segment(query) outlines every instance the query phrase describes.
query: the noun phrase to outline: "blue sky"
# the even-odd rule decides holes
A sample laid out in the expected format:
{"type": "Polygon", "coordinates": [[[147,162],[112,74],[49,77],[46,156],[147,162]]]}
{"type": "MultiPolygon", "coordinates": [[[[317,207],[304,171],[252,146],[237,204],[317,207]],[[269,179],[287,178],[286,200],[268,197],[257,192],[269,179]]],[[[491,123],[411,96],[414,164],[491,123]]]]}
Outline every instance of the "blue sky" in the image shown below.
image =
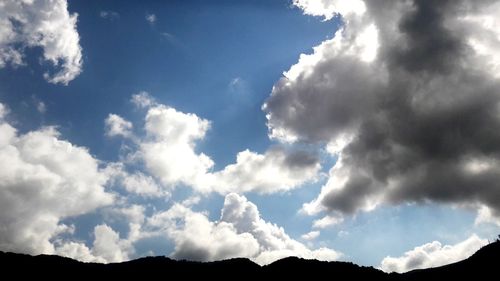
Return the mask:
{"type": "MultiPolygon", "coordinates": [[[[27,155],[21,139],[31,140],[35,131],[45,137],[39,151],[49,147],[54,160],[21,156],[23,163],[51,172],[65,182],[63,190],[43,177],[2,186],[10,195],[25,187],[39,195],[26,198],[19,192],[20,202],[37,202],[34,206],[64,202],[45,198],[44,187],[93,204],[85,206],[37,209],[26,218],[35,226],[45,214],[54,220],[54,228],[35,239],[22,241],[14,239],[15,234],[33,231],[30,227],[8,229],[0,235],[0,245],[6,250],[34,253],[55,253],[80,259],[106,262],[130,259],[149,254],[208,260],[246,255],[260,263],[291,254],[314,258],[346,260],[390,270],[407,270],[406,263],[421,245],[450,244],[451,252],[440,246],[433,251],[440,257],[421,265],[429,266],[465,257],[464,244],[474,249],[498,233],[495,204],[474,193],[465,198],[433,195],[447,190],[406,192],[403,185],[401,195],[363,189],[338,201],[329,196],[348,189],[337,187],[347,173],[349,180],[378,169],[362,165],[340,164],[339,159],[359,159],[346,146],[332,152],[333,143],[346,139],[352,143],[366,135],[351,129],[372,117],[350,117],[357,112],[371,112],[368,96],[356,97],[366,87],[376,92],[383,78],[378,77],[386,66],[381,55],[383,27],[357,25],[336,33],[361,17],[378,22],[362,0],[338,6],[337,1],[324,1],[320,4],[306,0],[246,1],[70,1],[59,0],[53,7],[45,1],[36,2],[34,7],[11,4],[0,9],[7,20],[1,24],[20,34],[18,38],[0,40],[0,110],[0,121],[17,130],[17,137],[8,143],[19,150],[19,155],[27,155]],[[65,32],[40,31],[41,37],[51,35],[75,49],[56,48],[57,66],[47,58],[52,45],[22,29],[40,25],[37,10],[56,10],[48,22],[62,20],[65,32]],[[71,188],[86,188],[70,183],[81,167],[78,161],[91,161],[92,172],[81,181],[97,188],[71,193],[71,188]],[[190,239],[201,233],[209,243],[241,249],[226,257],[217,246],[197,245],[190,239]],[[43,73],[70,72],[71,67],[79,72],[59,84],[43,73]],[[176,175],[176,163],[192,161],[184,166],[191,170],[202,169],[200,173],[182,170],[176,175]],[[74,58],[82,54],[82,62],[64,68],[61,64],[74,58]],[[75,150],[61,150],[55,140],[73,145],[75,150]],[[261,241],[257,230],[247,228],[255,224],[269,237],[261,241]],[[243,220],[257,209],[260,215],[253,222],[243,220]],[[22,54],[22,63],[8,56],[14,50],[22,54]],[[141,187],[126,186],[139,177],[141,187]],[[286,246],[267,246],[263,241],[272,241],[286,246]],[[217,232],[228,226],[231,236],[217,232]],[[76,150],[86,157],[67,156],[76,150]],[[20,32],[10,25],[20,21],[20,32]],[[68,166],[56,159],[75,161],[68,166]],[[384,260],[386,256],[399,257],[396,261],[384,260]],[[76,15],[78,20],[72,23],[67,17],[76,15]],[[49,126],[59,133],[42,131],[49,126]],[[322,218],[331,223],[318,225],[322,218]],[[79,40],[67,39],[77,33],[79,40]],[[75,170],[67,175],[64,167],[75,170]],[[205,164],[205,155],[213,164],[205,164]],[[102,178],[95,183],[88,178],[102,178]],[[352,201],[359,205],[346,207],[352,201]],[[249,241],[245,231],[253,235],[249,241]],[[250,251],[256,244],[260,250],[250,251]],[[150,104],[140,105],[138,99],[150,104]]],[[[402,172],[385,182],[386,187],[412,177],[402,172]]],[[[5,153],[0,155],[2,166],[14,161],[5,153]]],[[[18,210],[11,215],[22,217],[26,212],[18,210]]],[[[490,167],[484,161],[474,167],[490,167]]],[[[5,174],[4,182],[16,181],[5,174]]]]}

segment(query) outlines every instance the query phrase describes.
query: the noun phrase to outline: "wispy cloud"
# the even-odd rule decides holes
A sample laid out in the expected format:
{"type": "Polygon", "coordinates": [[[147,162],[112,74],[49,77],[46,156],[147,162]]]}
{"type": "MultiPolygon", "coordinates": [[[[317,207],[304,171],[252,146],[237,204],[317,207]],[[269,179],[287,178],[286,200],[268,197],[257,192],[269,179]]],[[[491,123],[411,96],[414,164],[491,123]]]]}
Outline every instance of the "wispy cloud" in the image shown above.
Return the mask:
{"type": "Polygon", "coordinates": [[[120,16],[118,12],[112,11],[108,11],[102,10],[101,12],[100,10],[99,16],[104,19],[114,20],[119,19],[120,16]]]}
{"type": "Polygon", "coordinates": [[[154,25],[156,23],[157,19],[156,15],[154,14],[146,14],[145,19],[152,25],[154,25]]]}

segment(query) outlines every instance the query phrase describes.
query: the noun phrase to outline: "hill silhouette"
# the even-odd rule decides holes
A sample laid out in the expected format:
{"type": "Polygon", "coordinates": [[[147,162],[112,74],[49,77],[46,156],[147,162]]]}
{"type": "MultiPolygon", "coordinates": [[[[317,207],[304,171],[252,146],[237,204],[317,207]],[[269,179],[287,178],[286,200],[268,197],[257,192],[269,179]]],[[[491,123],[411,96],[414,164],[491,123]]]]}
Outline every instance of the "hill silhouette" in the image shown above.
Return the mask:
{"type": "Polygon", "coordinates": [[[497,241],[483,247],[469,258],[459,262],[435,268],[416,270],[401,274],[395,273],[385,273],[372,267],[365,267],[347,262],[328,262],[291,257],[282,259],[262,267],[247,259],[241,258],[212,262],[177,261],[166,257],[147,257],[120,263],[103,264],[93,263],[84,263],[68,258],[58,256],[46,255],[30,256],[30,255],[0,252],[0,267],[5,276],[12,276],[17,278],[32,277],[56,279],[109,277],[116,278],[163,278],[167,279],[178,278],[202,277],[211,279],[224,280],[276,277],[285,278],[317,278],[321,277],[336,280],[389,280],[449,280],[453,278],[459,278],[467,280],[477,279],[484,280],[495,279],[498,272],[497,266],[500,260],[500,242],[497,241]]]}

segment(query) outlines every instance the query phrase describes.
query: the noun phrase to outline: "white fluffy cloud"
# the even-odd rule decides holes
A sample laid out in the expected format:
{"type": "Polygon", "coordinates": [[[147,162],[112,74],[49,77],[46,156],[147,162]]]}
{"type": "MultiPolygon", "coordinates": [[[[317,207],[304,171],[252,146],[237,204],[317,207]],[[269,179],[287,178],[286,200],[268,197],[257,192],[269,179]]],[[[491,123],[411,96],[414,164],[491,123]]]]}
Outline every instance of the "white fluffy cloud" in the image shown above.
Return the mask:
{"type": "Polygon", "coordinates": [[[128,192],[148,196],[161,196],[168,197],[168,193],[166,191],[162,191],[161,188],[155,181],[152,177],[148,176],[141,172],[135,172],[124,177],[122,183],[124,187],[128,192]]]}
{"type": "MultiPolygon", "coordinates": [[[[135,136],[131,133],[132,123],[115,114],[110,114],[106,120],[106,134],[110,136],[122,136],[131,139],[136,147],[135,151],[125,158],[144,163],[146,171],[160,181],[163,187],[170,190],[179,185],[189,186],[202,193],[217,192],[223,194],[234,192],[242,193],[247,192],[270,193],[281,192],[293,189],[307,182],[315,181],[321,168],[318,157],[303,151],[288,151],[280,147],[271,148],[262,155],[248,150],[237,153],[236,163],[229,165],[218,171],[212,171],[214,163],[210,157],[205,154],[196,151],[196,144],[204,139],[207,131],[210,127],[210,122],[191,113],[185,113],[158,103],[146,91],[133,96],[131,100],[134,105],[147,110],[144,125],[145,135],[141,137],[135,136]]],[[[125,186],[130,192],[140,186],[137,182],[146,183],[144,176],[128,176],[122,173],[122,177],[128,177],[125,186]]],[[[158,190],[153,184],[147,184],[149,191],[158,190]]],[[[153,183],[152,178],[146,181],[153,183]]]]}
{"type": "Polygon", "coordinates": [[[161,197],[168,198],[170,194],[169,190],[161,185],[151,176],[144,173],[140,171],[136,171],[128,172],[124,163],[114,163],[107,166],[106,171],[112,180],[113,185],[123,188],[127,193],[139,195],[145,197],[161,197]]]}
{"type": "Polygon", "coordinates": [[[142,95],[137,104],[147,109],[144,125],[145,136],[141,138],[133,135],[131,123],[117,115],[109,115],[106,121],[107,135],[127,137],[138,148],[121,163],[108,163],[105,168],[100,168],[98,160],[92,157],[86,149],[61,140],[55,128],[50,127],[20,135],[4,119],[9,110],[0,103],[0,160],[11,165],[0,171],[0,221],[3,227],[0,231],[0,249],[8,251],[57,254],[91,262],[116,262],[126,260],[135,255],[134,242],[159,235],[170,238],[175,245],[172,257],[200,260],[216,260],[234,257],[248,257],[263,265],[290,255],[327,260],[337,259],[341,254],[333,250],[324,248],[313,250],[288,236],[283,229],[262,219],[256,206],[244,197],[230,192],[236,190],[244,192],[253,191],[267,193],[291,189],[308,180],[314,180],[320,167],[317,159],[304,152],[289,152],[280,148],[273,148],[262,155],[247,150],[239,154],[236,163],[216,172],[210,171],[212,163],[209,157],[196,152],[195,142],[204,138],[210,122],[192,114],[187,114],[157,103],[152,98],[142,95]],[[175,185],[180,183],[190,185],[198,191],[217,191],[226,195],[220,221],[210,221],[206,213],[195,212],[189,208],[200,199],[195,197],[173,205],[170,209],[145,218],[145,207],[128,203],[126,198],[120,198],[105,191],[104,185],[121,186],[127,194],[138,194],[145,197],[168,196],[168,185],[175,185]],[[76,227],[62,224],[61,220],[94,211],[103,206],[111,206],[103,212],[104,221],[121,216],[128,224],[130,232],[124,237],[103,222],[94,228],[94,240],[92,245],[71,239],[76,227]],[[144,172],[137,171],[129,172],[137,159],[144,162],[144,172]],[[199,177],[206,177],[206,183],[199,177]]]}
{"type": "MultiPolygon", "coordinates": [[[[103,188],[108,179],[106,175],[99,167],[99,163],[85,148],[76,146],[65,140],[61,140],[55,128],[47,127],[19,135],[14,127],[0,119],[0,163],[7,163],[0,170],[0,240],[0,248],[3,250],[30,253],[54,253],[54,245],[49,241],[60,233],[71,231],[69,227],[59,223],[62,219],[79,215],[94,211],[101,206],[110,205],[115,197],[103,188]]],[[[3,112],[5,107],[1,106],[3,112]]]]}
{"type": "Polygon", "coordinates": [[[113,230],[112,228],[105,224],[95,226],[94,231],[94,241],[91,248],[87,247],[84,242],[66,241],[61,241],[57,240],[56,243],[55,253],[59,255],[79,260],[79,261],[104,263],[117,262],[127,261],[130,257],[129,255],[134,253],[134,249],[131,243],[133,240],[121,239],[118,233],[113,230]]]}
{"type": "MultiPolygon", "coordinates": [[[[338,224],[344,221],[342,217],[327,215],[319,219],[314,220],[313,223],[313,227],[316,228],[323,229],[329,227],[329,226],[338,224]]],[[[309,213],[310,214],[312,215],[313,214],[309,213]]]]}
{"type": "Polygon", "coordinates": [[[131,122],[127,121],[118,115],[114,114],[109,114],[107,118],[105,120],[105,132],[107,136],[112,137],[117,136],[130,137],[132,134],[131,129],[132,131],[133,126],[131,122]]]}
{"type": "Polygon", "coordinates": [[[92,254],[91,248],[90,250],[85,244],[81,242],[70,241],[57,246],[55,253],[58,255],[74,259],[85,262],[99,262],[103,263],[107,262],[102,258],[96,257],[92,254]]]}
{"type": "Polygon", "coordinates": [[[10,63],[15,66],[23,65],[24,48],[41,47],[43,51],[43,58],[59,70],[54,73],[46,72],[43,77],[51,83],[59,83],[67,85],[73,79],[80,74],[82,66],[82,51],[79,42],[79,36],[76,28],[77,14],[69,14],[66,0],[49,0],[31,1],[27,0],[17,1],[8,0],[0,2],[0,68],[10,63]]]}
{"type": "Polygon", "coordinates": [[[94,229],[94,234],[95,238],[93,243],[92,254],[103,259],[107,262],[120,262],[129,259],[129,252],[131,251],[131,247],[130,242],[126,240],[120,239],[119,234],[107,225],[97,225],[94,229]]]}
{"type": "Polygon", "coordinates": [[[233,225],[223,222],[220,223],[209,221],[206,214],[194,212],[188,208],[178,204],[171,207],[168,211],[154,215],[149,221],[149,227],[159,228],[159,231],[163,231],[175,244],[175,249],[171,256],[177,259],[182,259],[203,261],[227,259],[228,258],[246,256],[253,256],[258,252],[259,248],[258,241],[248,233],[237,233],[233,225]]]}
{"type": "Polygon", "coordinates": [[[137,94],[132,95],[131,102],[138,108],[148,108],[158,104],[157,103],[156,101],[148,92],[144,91],[142,91],[137,94]]]}
{"type": "Polygon", "coordinates": [[[236,163],[226,166],[224,169],[213,174],[215,180],[213,184],[213,188],[220,193],[237,192],[242,193],[252,191],[264,194],[290,190],[306,182],[315,180],[320,169],[320,165],[317,158],[304,152],[299,152],[291,153],[277,148],[268,150],[264,155],[246,150],[238,153],[236,163]]]}
{"type": "Polygon", "coordinates": [[[260,264],[267,264],[284,257],[291,256],[297,256],[305,258],[313,258],[323,260],[337,260],[342,254],[330,249],[324,248],[312,250],[287,235],[283,229],[274,224],[265,221],[261,218],[256,205],[250,202],[244,197],[230,192],[225,198],[220,220],[215,222],[210,221],[206,214],[194,212],[181,204],[177,204],[167,211],[156,214],[148,220],[148,227],[154,231],[168,235],[175,243],[175,250],[172,256],[179,259],[202,260],[217,260],[238,257],[247,257],[260,264]]]}
{"type": "Polygon", "coordinates": [[[361,15],[366,11],[366,7],[363,1],[359,0],[351,0],[347,1],[339,0],[293,0],[293,4],[303,10],[304,14],[315,16],[322,16],[326,20],[330,20],[336,15],[347,15],[354,14],[361,15]]]}
{"type": "Polygon", "coordinates": [[[195,145],[196,141],[203,139],[210,125],[208,121],[199,117],[194,114],[179,112],[173,108],[162,105],[157,105],[148,109],[145,120],[145,125],[146,137],[140,142],[138,155],[144,162],[147,169],[165,185],[170,186],[174,186],[178,184],[183,184],[196,187],[202,189],[206,188],[208,170],[213,166],[213,162],[206,154],[195,152],[195,145]]]}
{"type": "Polygon", "coordinates": [[[311,240],[313,240],[320,236],[320,231],[311,231],[307,233],[302,235],[301,238],[308,241],[311,240]]]}
{"type": "Polygon", "coordinates": [[[474,234],[465,240],[454,245],[443,245],[439,242],[435,241],[416,247],[412,250],[405,252],[403,256],[399,257],[385,257],[381,263],[382,270],[389,272],[406,272],[414,269],[418,269],[441,266],[462,260],[470,256],[483,246],[487,244],[487,240],[479,238],[478,236],[474,234]]]}

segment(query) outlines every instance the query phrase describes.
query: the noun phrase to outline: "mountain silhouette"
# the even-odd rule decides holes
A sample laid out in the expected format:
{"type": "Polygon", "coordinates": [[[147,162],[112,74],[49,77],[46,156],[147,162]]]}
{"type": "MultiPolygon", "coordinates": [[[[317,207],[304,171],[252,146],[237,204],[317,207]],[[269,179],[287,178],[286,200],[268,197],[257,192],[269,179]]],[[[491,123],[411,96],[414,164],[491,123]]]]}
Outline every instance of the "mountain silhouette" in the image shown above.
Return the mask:
{"type": "Polygon", "coordinates": [[[167,280],[177,278],[201,277],[219,280],[227,280],[276,277],[283,278],[325,278],[333,280],[448,280],[459,278],[467,280],[478,279],[483,280],[496,279],[498,272],[497,267],[500,263],[500,241],[497,241],[483,247],[470,257],[462,261],[440,267],[416,270],[400,274],[396,273],[385,273],[372,267],[366,267],[347,262],[329,262],[303,259],[294,257],[285,258],[261,267],[248,259],[240,258],[211,262],[178,261],[165,257],[147,257],[120,263],[101,264],[97,263],[86,263],[63,257],[50,255],[43,255],[33,256],[22,254],[0,252],[0,267],[4,276],[12,276],[16,278],[32,277],[56,279],[87,278],[99,278],[103,277],[120,278],[159,278],[167,280]]]}

